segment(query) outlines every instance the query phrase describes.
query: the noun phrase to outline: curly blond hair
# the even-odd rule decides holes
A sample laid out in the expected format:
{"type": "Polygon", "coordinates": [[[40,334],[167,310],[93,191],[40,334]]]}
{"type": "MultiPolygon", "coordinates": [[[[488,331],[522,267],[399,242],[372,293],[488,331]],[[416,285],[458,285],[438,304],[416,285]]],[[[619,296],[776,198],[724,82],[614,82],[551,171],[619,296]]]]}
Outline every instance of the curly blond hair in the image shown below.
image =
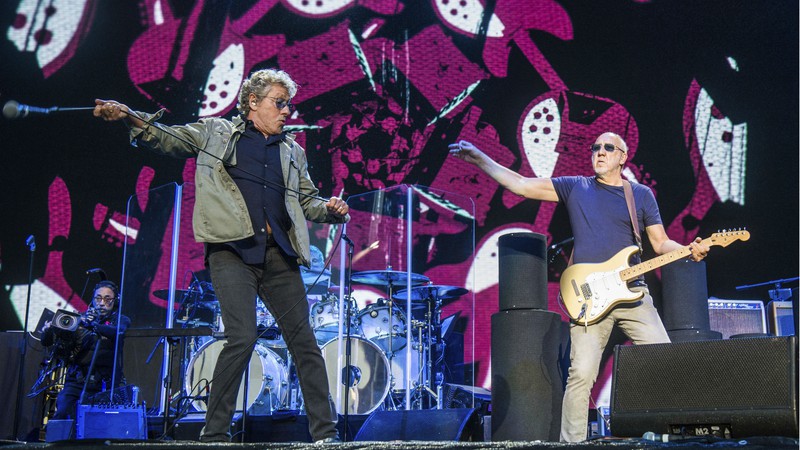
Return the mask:
{"type": "Polygon", "coordinates": [[[237,109],[245,116],[249,114],[250,109],[249,95],[254,94],[258,103],[269,93],[273,85],[280,85],[287,89],[290,99],[294,97],[297,91],[298,87],[296,83],[286,72],[276,69],[263,69],[252,73],[250,77],[244,81],[239,92],[237,109]]]}

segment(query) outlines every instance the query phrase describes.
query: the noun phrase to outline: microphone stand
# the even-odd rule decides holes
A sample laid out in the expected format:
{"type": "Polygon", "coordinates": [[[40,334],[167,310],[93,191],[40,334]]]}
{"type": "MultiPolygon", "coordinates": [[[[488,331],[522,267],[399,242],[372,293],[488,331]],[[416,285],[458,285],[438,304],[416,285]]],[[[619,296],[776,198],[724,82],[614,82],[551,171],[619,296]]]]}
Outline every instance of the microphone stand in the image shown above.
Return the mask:
{"type": "MultiPolygon", "coordinates": [[[[351,312],[352,310],[349,298],[343,304],[346,309],[344,323],[346,327],[345,336],[345,360],[346,374],[344,403],[344,412],[343,416],[344,424],[343,442],[348,442],[349,426],[349,390],[352,385],[353,373],[351,365],[351,319],[351,312]]],[[[348,263],[346,276],[345,295],[349,297],[352,281],[351,278],[353,254],[354,254],[354,243],[342,232],[342,238],[347,244],[348,263]]]]}
{"type": "Polygon", "coordinates": [[[28,283],[26,304],[22,339],[20,345],[20,354],[17,389],[16,409],[15,413],[13,430],[14,432],[14,439],[18,438],[20,419],[22,412],[24,377],[25,362],[27,349],[28,337],[29,314],[31,299],[31,293],[33,278],[34,256],[36,245],[34,236],[30,235],[26,240],[26,244],[30,250],[28,283]]]}

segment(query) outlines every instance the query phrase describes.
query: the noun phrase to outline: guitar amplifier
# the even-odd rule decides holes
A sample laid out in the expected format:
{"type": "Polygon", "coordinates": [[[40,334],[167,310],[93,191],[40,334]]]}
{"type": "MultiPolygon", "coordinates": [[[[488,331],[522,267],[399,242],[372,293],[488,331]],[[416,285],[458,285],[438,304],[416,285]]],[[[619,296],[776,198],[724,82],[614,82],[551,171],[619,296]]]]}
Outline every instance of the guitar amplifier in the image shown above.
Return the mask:
{"type": "Polygon", "coordinates": [[[77,410],[76,435],[77,439],[147,439],[146,416],[144,406],[110,405],[78,405],[77,410]]]}
{"type": "Polygon", "coordinates": [[[724,340],[733,336],[751,334],[767,334],[767,329],[766,316],[763,302],[759,300],[737,300],[710,298],[708,301],[708,309],[710,325],[710,329],[721,333],[724,340]]]}
{"type": "Polygon", "coordinates": [[[792,301],[775,301],[775,300],[768,303],[770,329],[771,333],[776,336],[788,336],[796,334],[792,301]]]}

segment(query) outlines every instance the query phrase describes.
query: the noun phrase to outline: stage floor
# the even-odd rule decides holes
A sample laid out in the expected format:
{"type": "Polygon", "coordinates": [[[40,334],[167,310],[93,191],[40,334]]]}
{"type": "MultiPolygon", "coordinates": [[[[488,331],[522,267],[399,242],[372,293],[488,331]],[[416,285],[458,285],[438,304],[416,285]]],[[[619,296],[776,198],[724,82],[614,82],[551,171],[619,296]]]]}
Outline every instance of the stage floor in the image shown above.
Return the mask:
{"type": "Polygon", "coordinates": [[[421,441],[389,442],[367,441],[319,445],[297,442],[273,443],[253,443],[207,444],[190,441],[161,441],[153,440],[139,441],[107,440],[73,440],[48,443],[23,443],[12,441],[0,441],[3,450],[28,449],[123,450],[127,449],[186,450],[217,448],[252,450],[310,449],[331,448],[354,450],[375,450],[379,449],[396,450],[419,449],[441,450],[518,449],[579,449],[584,450],[613,448],[617,450],[685,448],[704,449],[793,450],[798,449],[798,440],[781,437],[756,437],[747,439],[729,440],[712,440],[700,439],[666,443],[656,442],[639,439],[626,439],[604,438],[582,443],[571,444],[536,441],[468,442],[440,441],[421,441]]]}

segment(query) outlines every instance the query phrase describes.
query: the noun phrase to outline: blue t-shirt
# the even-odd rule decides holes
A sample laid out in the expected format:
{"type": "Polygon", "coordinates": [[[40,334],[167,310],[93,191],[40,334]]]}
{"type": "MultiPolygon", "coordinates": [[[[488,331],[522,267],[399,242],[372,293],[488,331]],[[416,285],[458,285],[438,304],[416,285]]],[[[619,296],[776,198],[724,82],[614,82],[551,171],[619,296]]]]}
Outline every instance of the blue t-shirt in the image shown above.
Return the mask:
{"type": "MultiPolygon", "coordinates": [[[[631,245],[637,245],[630,218],[622,186],[610,186],[599,182],[595,177],[574,176],[551,178],[560,202],[566,205],[574,238],[574,251],[573,262],[578,263],[601,263],[611,258],[624,248],[631,245]]],[[[636,183],[631,183],[642,240],[646,238],[646,227],[662,223],[659,210],[652,191],[649,187],[636,183]]],[[[637,253],[631,259],[632,265],[641,261],[637,253]]]]}

